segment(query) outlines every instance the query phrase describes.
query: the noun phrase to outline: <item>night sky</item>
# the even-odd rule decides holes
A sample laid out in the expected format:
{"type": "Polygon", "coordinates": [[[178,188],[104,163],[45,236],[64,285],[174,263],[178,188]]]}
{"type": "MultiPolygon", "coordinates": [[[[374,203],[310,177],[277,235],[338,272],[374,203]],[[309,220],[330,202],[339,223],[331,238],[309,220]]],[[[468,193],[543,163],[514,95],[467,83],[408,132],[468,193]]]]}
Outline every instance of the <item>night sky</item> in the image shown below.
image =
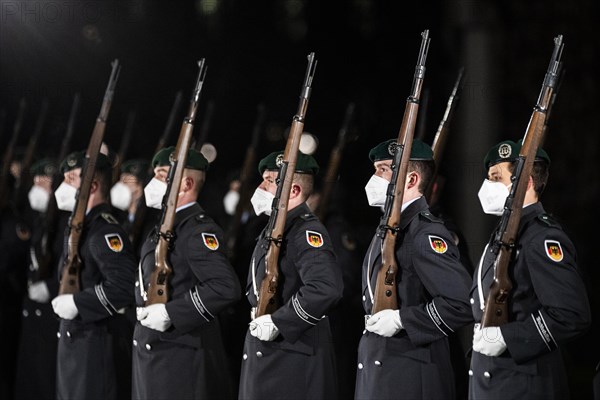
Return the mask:
{"type": "MultiPolygon", "coordinates": [[[[86,148],[98,112],[114,58],[123,64],[104,140],[117,150],[128,115],[135,111],[134,137],[126,158],[151,158],[177,91],[181,90],[185,98],[169,141],[174,146],[197,72],[196,61],[204,57],[208,66],[195,133],[199,132],[209,101],[215,105],[206,140],[216,146],[219,155],[211,167],[206,193],[225,194],[227,177],[241,166],[256,116],[257,104],[264,102],[268,114],[257,157],[285,147],[285,131],[295,114],[308,53],[315,51],[318,63],[304,129],[319,137],[316,158],[324,169],[349,102],[357,103],[351,141],[347,144],[340,172],[340,183],[345,189],[344,210],[368,242],[379,219],[378,210],[368,207],[363,188],[372,173],[367,151],[381,141],[397,136],[411,84],[422,32],[429,28],[431,41],[423,90],[428,100],[421,108],[426,142],[432,141],[460,66],[466,68],[465,84],[439,172],[447,179],[441,203],[464,231],[475,263],[496,220],[483,214],[476,195],[484,176],[482,160],[488,148],[502,139],[521,139],[540,90],[557,33],[564,35],[564,75],[552,113],[544,145],[552,160],[550,182],[542,199],[546,210],[556,214],[578,249],[579,262],[591,290],[598,281],[598,249],[595,231],[600,188],[593,161],[600,158],[600,133],[598,128],[599,42],[596,26],[600,18],[597,0],[558,1],[439,1],[303,0],[259,1],[209,0],[153,1],[0,1],[0,112],[7,114],[0,133],[2,154],[10,137],[20,98],[27,100],[26,119],[19,145],[25,147],[32,132],[43,98],[51,104],[37,156],[57,155],[75,92],[83,96],[72,150],[86,148]]],[[[572,350],[574,362],[586,379],[600,359],[599,348],[587,338],[573,344],[589,348],[584,354],[572,350]]],[[[597,295],[590,293],[597,317],[597,295]]]]}

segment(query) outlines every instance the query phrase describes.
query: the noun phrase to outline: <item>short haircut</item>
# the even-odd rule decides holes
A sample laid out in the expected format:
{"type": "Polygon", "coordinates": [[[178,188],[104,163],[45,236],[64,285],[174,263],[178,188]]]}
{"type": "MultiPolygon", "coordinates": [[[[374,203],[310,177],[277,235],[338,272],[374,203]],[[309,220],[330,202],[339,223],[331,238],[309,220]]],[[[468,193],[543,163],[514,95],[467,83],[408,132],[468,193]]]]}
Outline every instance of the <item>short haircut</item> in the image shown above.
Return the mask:
{"type": "MultiPolygon", "coordinates": [[[[549,164],[544,161],[534,161],[533,166],[531,172],[531,178],[532,176],[534,190],[539,197],[543,192],[546,186],[549,176],[549,164]]],[[[516,166],[516,162],[514,162],[509,164],[509,171],[513,174],[515,170],[516,166]]]]}
{"type": "Polygon", "coordinates": [[[110,192],[112,185],[112,168],[97,168],[94,173],[94,180],[98,182],[99,188],[99,192],[103,199],[106,200],[110,199],[110,192]]]}
{"type": "Polygon", "coordinates": [[[206,172],[204,171],[199,170],[195,169],[185,168],[183,176],[186,177],[191,177],[194,181],[195,183],[194,188],[194,192],[197,197],[204,184],[206,179],[206,172]]]}
{"type": "Polygon", "coordinates": [[[292,183],[298,185],[302,188],[303,198],[302,200],[305,201],[313,193],[314,187],[314,175],[305,173],[301,173],[295,172],[293,178],[292,183]]]}
{"type": "Polygon", "coordinates": [[[416,171],[420,176],[420,183],[418,189],[419,193],[425,193],[433,177],[435,166],[435,162],[432,160],[410,160],[408,166],[408,172],[412,171],[416,171]]]}

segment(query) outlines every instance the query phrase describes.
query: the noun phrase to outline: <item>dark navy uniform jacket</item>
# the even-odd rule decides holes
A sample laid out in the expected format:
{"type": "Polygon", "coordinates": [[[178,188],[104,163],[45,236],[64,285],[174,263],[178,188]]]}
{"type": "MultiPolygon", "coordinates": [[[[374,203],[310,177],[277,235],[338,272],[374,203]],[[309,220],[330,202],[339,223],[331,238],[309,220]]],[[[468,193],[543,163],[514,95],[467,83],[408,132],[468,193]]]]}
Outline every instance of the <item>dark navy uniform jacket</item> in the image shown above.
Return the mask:
{"type": "MultiPolygon", "coordinates": [[[[117,316],[120,310],[132,304],[134,299],[135,259],[127,235],[111,214],[109,204],[101,204],[90,210],[85,218],[79,251],[82,262],[81,279],[81,291],[73,295],[79,314],[74,320],[60,320],[60,326],[57,359],[57,398],[108,399],[115,397],[115,367],[112,357],[112,347],[114,339],[107,331],[109,318],[117,316]]],[[[68,236],[65,234],[65,248],[62,259],[66,258],[66,247],[68,236]]],[[[59,277],[63,270],[62,261],[59,267],[59,277]]]]}
{"type": "MultiPolygon", "coordinates": [[[[398,264],[397,287],[398,302],[403,329],[393,337],[387,338],[364,330],[359,347],[357,376],[355,398],[360,399],[390,399],[394,398],[421,399],[452,399],[454,395],[454,383],[447,337],[460,327],[472,321],[469,310],[468,297],[470,278],[460,260],[459,252],[450,234],[441,221],[430,213],[425,198],[421,197],[409,205],[401,214],[399,238],[397,238],[396,259],[398,264]]],[[[363,263],[363,300],[366,314],[371,314],[372,296],[375,290],[378,272],[381,264],[381,250],[382,240],[376,235],[373,239],[363,263]]]]}
{"type": "MultiPolygon", "coordinates": [[[[280,281],[278,288],[281,294],[279,309],[272,314],[272,320],[281,333],[273,342],[262,341],[247,333],[244,347],[239,394],[239,399],[326,399],[337,398],[337,387],[334,352],[327,313],[341,299],[343,288],[342,274],[337,263],[331,240],[325,228],[304,203],[288,211],[279,260],[280,281]]],[[[264,230],[255,248],[251,261],[246,297],[254,308],[257,303],[256,293],[259,289],[265,274],[264,260],[269,244],[264,230]]]]}
{"type": "MultiPolygon", "coordinates": [[[[202,210],[198,203],[194,204],[177,212],[174,225],[175,240],[173,248],[168,251],[168,261],[173,270],[169,280],[169,299],[165,306],[173,325],[166,331],[160,332],[143,326],[137,321],[134,333],[133,366],[133,399],[190,399],[229,398],[234,394],[228,393],[231,383],[219,325],[216,318],[221,311],[239,300],[241,290],[239,281],[225,253],[222,229],[202,210]]],[[[156,240],[151,232],[142,248],[140,265],[142,282],[136,282],[136,302],[139,307],[145,304],[140,291],[148,287],[150,276],[154,269],[156,240]]]]}
{"type": "MultiPolygon", "coordinates": [[[[509,323],[500,328],[508,349],[498,357],[489,357],[476,352],[472,354],[470,386],[470,398],[477,399],[499,398],[562,399],[569,397],[565,371],[559,349],[560,344],[583,333],[590,324],[590,309],[585,287],[577,268],[575,248],[558,223],[545,213],[542,204],[538,202],[523,209],[519,228],[515,259],[509,266],[509,276],[513,286],[508,301],[509,323]]],[[[480,321],[483,313],[482,306],[493,280],[495,256],[488,244],[475,272],[471,296],[472,309],[475,320],[480,321]]]]}

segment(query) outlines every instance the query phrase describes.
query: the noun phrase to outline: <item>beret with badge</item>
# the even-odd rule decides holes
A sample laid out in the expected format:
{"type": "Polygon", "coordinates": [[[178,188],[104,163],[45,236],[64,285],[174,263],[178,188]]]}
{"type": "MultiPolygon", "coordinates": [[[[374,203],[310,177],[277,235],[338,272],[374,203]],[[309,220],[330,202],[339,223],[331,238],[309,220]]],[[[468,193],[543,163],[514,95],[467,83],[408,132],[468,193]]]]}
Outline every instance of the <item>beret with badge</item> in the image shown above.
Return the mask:
{"type": "MultiPolygon", "coordinates": [[[[390,139],[379,144],[370,150],[369,155],[370,160],[373,162],[393,159],[394,155],[394,149],[397,139],[390,139]]],[[[433,160],[433,152],[430,146],[419,139],[415,138],[412,143],[410,159],[415,161],[424,160],[433,160]]]]}
{"type": "MultiPolygon", "coordinates": [[[[484,167],[486,171],[492,166],[501,162],[513,162],[518,158],[522,145],[522,140],[516,143],[510,140],[506,140],[496,144],[489,150],[484,159],[484,167]]],[[[544,149],[539,146],[536,155],[535,161],[543,161],[550,165],[550,158],[544,149]]]]}
{"type": "Polygon", "coordinates": [[[148,171],[150,164],[148,160],[144,159],[132,159],[126,161],[121,164],[120,172],[129,174],[133,175],[140,181],[144,180],[148,171]]]}
{"type": "MultiPolygon", "coordinates": [[[[296,164],[295,172],[316,175],[319,171],[319,165],[313,156],[305,154],[299,151],[296,164]]],[[[268,155],[259,162],[258,168],[259,174],[262,175],[265,170],[278,170],[283,159],[283,151],[277,151],[279,152],[274,152],[268,155]]]]}
{"type": "Polygon", "coordinates": [[[44,176],[51,177],[55,175],[58,170],[55,161],[49,158],[44,158],[39,160],[32,164],[30,168],[30,172],[32,176],[44,176]]]}
{"type": "MultiPolygon", "coordinates": [[[[207,171],[209,167],[209,163],[207,159],[199,152],[193,149],[189,149],[187,157],[186,164],[185,168],[203,171],[207,171]]],[[[159,166],[170,166],[170,155],[176,151],[175,146],[169,146],[158,151],[154,156],[152,160],[152,167],[155,168],[159,166]]]]}
{"type": "MultiPolygon", "coordinates": [[[[76,151],[69,154],[61,163],[59,169],[61,173],[65,173],[74,169],[83,167],[85,156],[85,151],[76,151]]],[[[112,164],[107,156],[99,152],[96,165],[96,170],[100,170],[102,169],[109,170],[112,168],[112,164]]]]}

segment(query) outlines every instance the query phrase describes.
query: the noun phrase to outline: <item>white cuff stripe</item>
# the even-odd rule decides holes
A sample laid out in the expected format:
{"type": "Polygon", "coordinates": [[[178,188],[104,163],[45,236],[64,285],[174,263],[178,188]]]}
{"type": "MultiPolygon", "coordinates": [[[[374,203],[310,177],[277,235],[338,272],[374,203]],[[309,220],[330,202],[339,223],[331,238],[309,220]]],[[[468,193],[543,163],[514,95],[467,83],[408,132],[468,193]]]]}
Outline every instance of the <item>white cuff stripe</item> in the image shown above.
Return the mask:
{"type": "Polygon", "coordinates": [[[318,319],[312,316],[305,311],[300,304],[299,300],[298,300],[297,296],[293,296],[292,299],[292,304],[295,311],[298,316],[303,320],[308,323],[312,325],[316,325],[320,319],[318,319]],[[311,321],[312,318],[314,322],[311,321]]]}
{"type": "Polygon", "coordinates": [[[96,295],[103,306],[112,317],[113,313],[117,311],[115,307],[109,302],[106,296],[102,285],[100,284],[99,284],[94,287],[96,295]]]}
{"type": "Polygon", "coordinates": [[[215,317],[211,314],[203,303],[198,291],[197,287],[195,287],[193,291],[191,289],[190,292],[192,302],[200,315],[208,321],[210,321],[210,319],[204,314],[208,314],[211,318],[215,317]]]}
{"type": "Polygon", "coordinates": [[[437,315],[440,320],[449,331],[450,329],[450,332],[454,333],[454,330],[447,325],[437,310],[437,308],[435,305],[434,301],[432,299],[431,303],[433,307],[434,308],[437,315]]]}
{"type": "MultiPolygon", "coordinates": [[[[441,328],[441,324],[438,323],[432,314],[430,307],[430,303],[429,303],[427,304],[426,304],[425,308],[430,318],[433,322],[436,327],[446,336],[448,336],[448,334],[441,328]]],[[[434,310],[436,313],[437,315],[437,311],[434,310]]]]}

